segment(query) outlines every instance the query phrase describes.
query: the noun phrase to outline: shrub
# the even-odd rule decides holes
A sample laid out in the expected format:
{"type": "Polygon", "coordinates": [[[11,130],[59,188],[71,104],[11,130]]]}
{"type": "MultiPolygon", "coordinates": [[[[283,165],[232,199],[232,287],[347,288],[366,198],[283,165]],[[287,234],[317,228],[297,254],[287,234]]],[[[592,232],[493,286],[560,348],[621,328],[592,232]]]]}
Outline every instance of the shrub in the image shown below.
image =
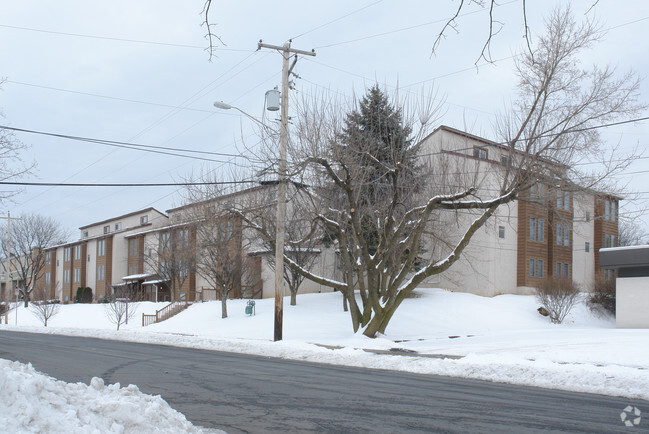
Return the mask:
{"type": "Polygon", "coordinates": [[[592,291],[589,296],[587,301],[591,310],[603,311],[615,315],[616,311],[616,291],[615,280],[606,280],[601,277],[597,277],[593,285],[592,291]]]}
{"type": "Polygon", "coordinates": [[[88,287],[78,287],[75,298],[75,303],[92,303],[92,299],[93,297],[92,293],[92,289],[88,287]]]}
{"type": "Polygon", "coordinates": [[[573,307],[578,301],[579,297],[579,288],[569,279],[557,279],[552,278],[544,280],[536,290],[536,296],[538,300],[548,312],[551,322],[556,324],[560,324],[573,307]]]}

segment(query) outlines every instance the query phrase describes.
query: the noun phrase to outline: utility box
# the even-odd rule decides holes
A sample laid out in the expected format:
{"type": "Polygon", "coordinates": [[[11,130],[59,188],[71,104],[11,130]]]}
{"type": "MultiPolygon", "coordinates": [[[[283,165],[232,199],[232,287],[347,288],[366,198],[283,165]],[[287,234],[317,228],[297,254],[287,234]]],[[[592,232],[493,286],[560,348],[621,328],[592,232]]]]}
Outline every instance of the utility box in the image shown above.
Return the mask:
{"type": "Polygon", "coordinates": [[[278,89],[273,89],[266,92],[266,107],[268,111],[278,111],[280,107],[280,93],[278,89]]]}

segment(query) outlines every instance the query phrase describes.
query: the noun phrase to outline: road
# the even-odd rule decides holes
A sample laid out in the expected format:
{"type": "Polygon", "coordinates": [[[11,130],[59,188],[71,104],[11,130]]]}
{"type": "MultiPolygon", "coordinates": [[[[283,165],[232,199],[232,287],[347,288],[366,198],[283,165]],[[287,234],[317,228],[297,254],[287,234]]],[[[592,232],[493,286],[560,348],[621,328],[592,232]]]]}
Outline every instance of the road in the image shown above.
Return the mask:
{"type": "Polygon", "coordinates": [[[597,395],[575,393],[438,376],[336,366],[229,353],[86,338],[1,331],[0,336],[0,358],[31,363],[38,370],[66,382],[88,382],[94,376],[102,377],[108,383],[135,384],[145,393],[158,394],[196,425],[223,429],[231,433],[292,432],[514,432],[557,431],[580,432],[629,432],[620,421],[620,411],[629,404],[637,406],[646,416],[634,432],[649,432],[649,402],[597,395]]]}

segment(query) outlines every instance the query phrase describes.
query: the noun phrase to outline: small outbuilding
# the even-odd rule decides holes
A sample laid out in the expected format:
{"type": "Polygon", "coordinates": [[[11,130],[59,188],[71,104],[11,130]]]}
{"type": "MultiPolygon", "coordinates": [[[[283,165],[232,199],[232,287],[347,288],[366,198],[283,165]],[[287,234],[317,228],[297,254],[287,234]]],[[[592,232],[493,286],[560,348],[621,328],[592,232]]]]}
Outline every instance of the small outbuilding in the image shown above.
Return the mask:
{"type": "Polygon", "coordinates": [[[646,246],[637,246],[608,248],[600,249],[599,254],[600,267],[607,270],[617,270],[616,289],[616,328],[649,328],[649,245],[646,246]]]}

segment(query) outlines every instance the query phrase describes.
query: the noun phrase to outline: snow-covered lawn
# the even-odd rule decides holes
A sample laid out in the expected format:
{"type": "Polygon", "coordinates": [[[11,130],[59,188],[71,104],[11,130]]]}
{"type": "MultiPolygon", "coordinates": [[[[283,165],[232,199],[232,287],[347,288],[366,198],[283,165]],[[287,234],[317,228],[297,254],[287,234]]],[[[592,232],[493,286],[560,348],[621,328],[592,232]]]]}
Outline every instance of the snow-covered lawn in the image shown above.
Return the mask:
{"type": "Polygon", "coordinates": [[[397,312],[384,335],[374,340],[352,332],[348,313],[342,311],[341,296],[336,293],[298,295],[298,306],[290,306],[286,297],[284,308],[284,341],[273,342],[273,299],[256,300],[256,316],[245,316],[246,299],[228,301],[229,318],[222,320],[220,302],[197,303],[172,319],[145,327],[141,326],[142,313],[152,313],[165,304],[140,303],[135,316],[118,331],[105,315],[103,305],[64,305],[45,329],[32,314],[21,307],[18,312],[18,327],[14,326],[13,312],[9,317],[9,325],[1,325],[0,329],[85,336],[246,353],[353,366],[400,370],[419,373],[447,375],[643,399],[649,399],[649,330],[615,329],[614,319],[595,315],[583,304],[578,304],[562,325],[554,325],[536,312],[538,304],[532,296],[501,295],[491,298],[434,289],[419,289],[416,298],[407,299],[397,312]],[[378,354],[369,350],[390,351],[395,349],[411,352],[409,356],[378,354]]]}

